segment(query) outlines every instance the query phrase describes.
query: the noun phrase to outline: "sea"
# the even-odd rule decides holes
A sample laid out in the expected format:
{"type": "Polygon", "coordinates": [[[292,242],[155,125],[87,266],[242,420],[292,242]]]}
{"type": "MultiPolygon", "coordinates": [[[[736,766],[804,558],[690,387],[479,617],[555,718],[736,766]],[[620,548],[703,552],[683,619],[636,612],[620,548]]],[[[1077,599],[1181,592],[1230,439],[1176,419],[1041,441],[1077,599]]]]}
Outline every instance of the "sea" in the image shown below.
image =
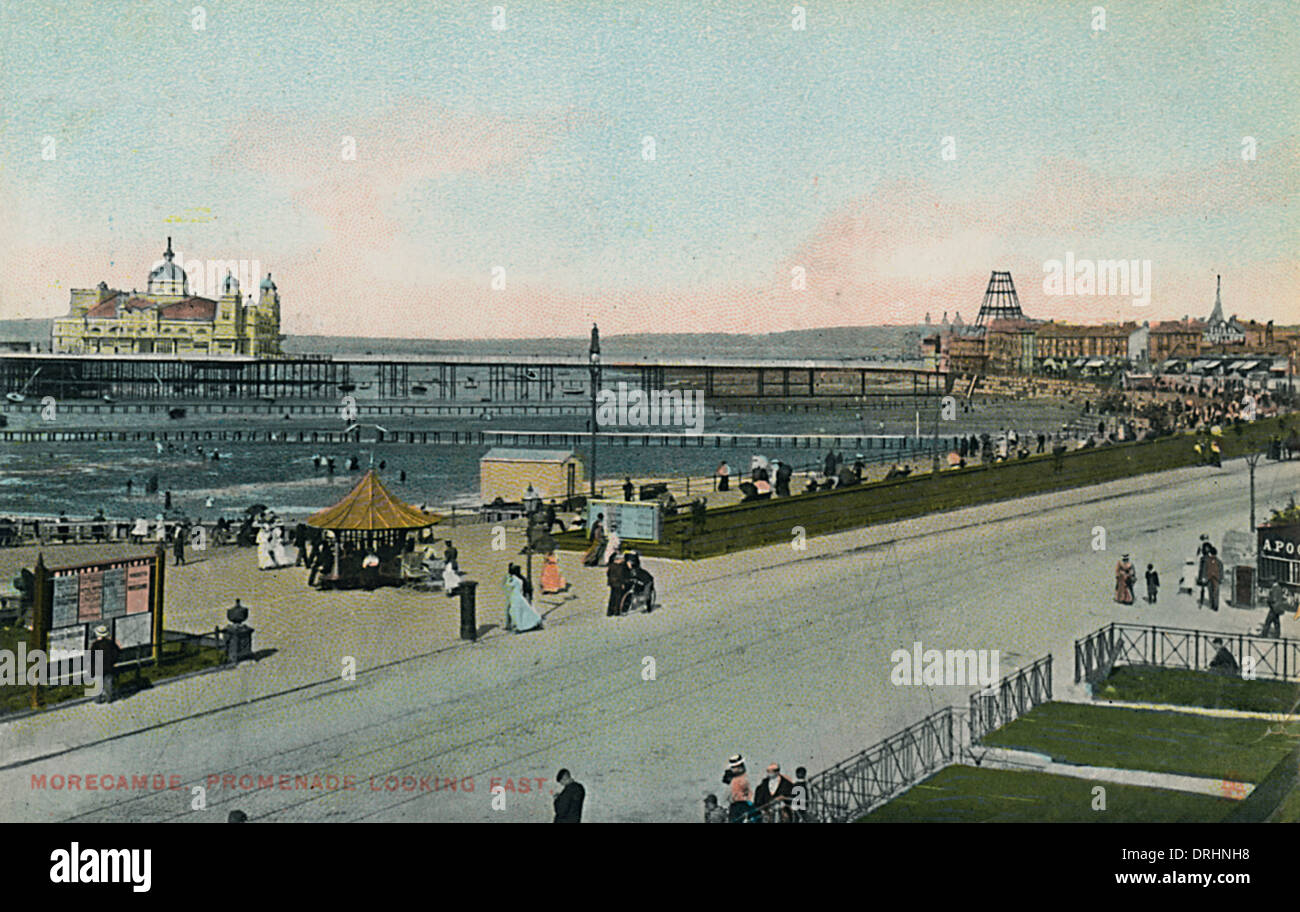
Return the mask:
{"type": "MultiPolygon", "coordinates": [[[[203,519],[237,515],[253,504],[264,504],[285,517],[300,518],[339,501],[372,465],[395,494],[417,505],[478,507],[479,461],[491,445],[408,444],[400,443],[335,445],[201,441],[159,451],[154,442],[45,442],[0,444],[0,515],[90,517],[99,509],[113,519],[158,515],[170,490],[174,514],[203,519]],[[333,476],[312,462],[317,456],[336,459],[333,476]],[[156,475],[159,493],[145,495],[146,481],[156,475]],[[358,469],[347,469],[355,457],[358,469]]],[[[602,351],[608,360],[682,357],[745,358],[868,358],[893,363],[915,363],[915,340],[923,327],[858,327],[760,336],[643,336],[602,339],[602,351]]],[[[754,455],[787,462],[798,468],[820,465],[826,450],[799,446],[731,447],[699,446],[689,438],[684,446],[599,446],[598,465],[600,479],[694,476],[707,478],[724,458],[736,473],[747,471],[754,455]]],[[[897,409],[868,413],[854,409],[801,413],[743,413],[706,403],[705,438],[712,434],[916,436],[916,414],[897,409]]],[[[296,336],[285,346],[290,350],[327,353],[532,354],[545,356],[586,349],[587,339],[439,342],[416,340],[336,340],[296,336]]],[[[196,430],[257,427],[339,429],[319,417],[276,420],[280,416],[197,415],[176,422],[163,415],[70,416],[61,429],[126,421],[130,430],[196,430]]],[[[1021,432],[1055,429],[1071,416],[1052,403],[977,404],[953,426],[922,426],[922,435],[982,432],[1013,425],[1021,432]]],[[[499,416],[489,423],[475,416],[387,420],[384,426],[445,430],[586,430],[586,415],[533,417],[499,416]]],[[[33,417],[10,414],[10,428],[32,426],[33,417]]],[[[864,443],[868,461],[893,457],[864,443]]]]}

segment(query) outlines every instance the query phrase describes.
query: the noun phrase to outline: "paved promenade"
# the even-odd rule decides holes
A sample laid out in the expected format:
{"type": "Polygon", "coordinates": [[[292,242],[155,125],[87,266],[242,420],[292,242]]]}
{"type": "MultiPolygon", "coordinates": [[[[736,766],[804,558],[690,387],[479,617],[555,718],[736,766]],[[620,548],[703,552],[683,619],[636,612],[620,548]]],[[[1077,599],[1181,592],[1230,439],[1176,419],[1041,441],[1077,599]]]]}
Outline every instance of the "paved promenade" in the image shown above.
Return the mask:
{"type": "MultiPolygon", "coordinates": [[[[696,820],[704,792],[721,793],[722,760],[740,750],[757,770],[774,760],[816,772],[942,705],[966,700],[969,687],[894,687],[890,653],[920,640],[927,648],[998,649],[1003,675],[1049,651],[1055,655],[1056,696],[1078,695],[1072,684],[1072,639],[1116,619],[1240,631],[1258,627],[1264,613],[1225,609],[1215,616],[1176,594],[1177,573],[1203,531],[1214,537],[1248,526],[1248,484],[1244,465],[1235,460],[1225,470],[1187,469],[807,540],[805,552],[778,545],[694,563],[647,560],[659,583],[663,611],[625,618],[604,618],[604,571],[574,566],[577,556],[561,555],[574,592],[542,600],[546,629],[516,636],[493,627],[475,644],[459,642],[457,602],[442,595],[397,591],[321,593],[305,588],[305,569],[257,572],[253,549],[220,549],[168,574],[168,628],[200,630],[224,623],[224,611],[237,594],[250,609],[256,647],[277,651],[260,662],[159,687],[109,706],[87,703],[0,725],[0,820],[217,820],[238,806],[257,820],[547,820],[555,770],[567,765],[588,788],[587,820],[696,820]],[[1160,605],[1121,607],[1112,602],[1114,565],[1122,551],[1158,566],[1165,583],[1160,605]],[[160,776],[184,789],[54,790],[51,776],[108,774],[160,776]],[[495,777],[508,785],[505,810],[493,810],[489,790],[495,777]],[[208,811],[192,811],[190,786],[207,784],[208,811]],[[344,656],[357,659],[357,681],[339,680],[344,656]],[[1108,550],[1092,551],[1093,527],[1107,529],[1108,550]]],[[[479,623],[500,625],[503,611],[498,581],[522,544],[522,529],[512,528],[506,553],[490,550],[490,526],[453,530],[464,566],[480,581],[479,623]]],[[[1260,463],[1257,478],[1260,517],[1300,485],[1297,464],[1260,463]]],[[[48,549],[51,564],[87,559],[94,548],[48,549]]],[[[28,554],[0,554],[0,572],[11,575],[28,554]]],[[[1284,635],[1300,633],[1287,618],[1284,635]]]]}

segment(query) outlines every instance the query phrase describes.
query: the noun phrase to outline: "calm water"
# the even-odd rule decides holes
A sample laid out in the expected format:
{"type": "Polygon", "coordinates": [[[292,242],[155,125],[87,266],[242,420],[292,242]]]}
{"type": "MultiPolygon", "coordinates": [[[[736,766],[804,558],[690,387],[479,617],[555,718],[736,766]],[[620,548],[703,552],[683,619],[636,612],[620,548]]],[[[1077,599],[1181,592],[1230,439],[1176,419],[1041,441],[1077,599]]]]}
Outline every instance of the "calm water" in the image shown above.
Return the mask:
{"type": "MultiPolygon", "coordinates": [[[[265,503],[284,516],[300,516],[335,503],[361,475],[346,469],[349,457],[358,456],[362,472],[371,463],[387,463],[381,476],[396,494],[415,504],[478,505],[478,462],[490,446],[382,444],[378,445],[255,444],[199,442],[206,455],[216,446],[222,457],[217,463],[182,449],[160,455],[150,442],[4,444],[0,449],[0,514],[89,516],[101,508],[111,517],[158,514],[162,508],[162,491],[172,490],[174,510],[205,518],[241,512],[252,503],[265,503]],[[313,468],[312,456],[335,456],[336,475],[313,468]],[[157,473],[160,494],[144,496],[145,479],[157,473]],[[134,481],[134,496],[126,497],[127,479],[134,481]],[[397,481],[404,469],[407,482],[397,481]]],[[[914,413],[863,414],[854,412],[747,415],[709,412],[705,433],[790,434],[914,434],[914,413]]],[[[690,440],[686,447],[599,446],[598,466],[601,479],[617,476],[709,475],[724,458],[735,472],[747,471],[754,448],[698,447],[690,440]]],[[[1068,414],[1055,405],[1035,403],[981,406],[938,430],[943,434],[995,431],[1010,425],[1021,431],[1054,430],[1068,414]]],[[[528,418],[506,417],[488,423],[461,419],[419,420],[419,428],[511,430],[541,429],[584,430],[581,417],[528,418]]],[[[826,450],[764,446],[762,455],[802,466],[821,463],[826,450]]],[[[181,422],[154,419],[153,426],[170,430],[250,426],[232,415],[219,422],[207,416],[181,422]]],[[[277,427],[337,428],[316,423],[281,422],[277,427]]],[[[391,431],[414,423],[413,418],[385,421],[391,431]]],[[[920,428],[926,436],[937,427],[932,420],[920,428]]],[[[149,416],[130,416],[133,426],[149,416]]],[[[269,420],[261,416],[256,425],[266,427],[269,420]]],[[[878,452],[863,447],[869,459],[878,452]]]]}

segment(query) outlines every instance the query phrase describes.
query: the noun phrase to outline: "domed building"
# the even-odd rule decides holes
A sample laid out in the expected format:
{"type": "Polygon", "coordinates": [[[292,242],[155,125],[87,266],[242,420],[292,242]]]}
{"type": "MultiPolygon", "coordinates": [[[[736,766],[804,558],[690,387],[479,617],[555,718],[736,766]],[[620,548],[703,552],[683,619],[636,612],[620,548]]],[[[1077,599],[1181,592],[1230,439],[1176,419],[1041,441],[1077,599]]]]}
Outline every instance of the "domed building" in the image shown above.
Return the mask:
{"type": "Polygon", "coordinates": [[[69,315],[53,321],[52,352],[67,354],[167,354],[171,355],[281,357],[280,304],[278,292],[270,274],[261,282],[258,301],[242,296],[237,278],[228,271],[218,301],[190,294],[187,272],[175,261],[169,236],[162,262],[148,274],[145,294],[110,289],[103,281],[94,289],[72,289],[69,315]]]}

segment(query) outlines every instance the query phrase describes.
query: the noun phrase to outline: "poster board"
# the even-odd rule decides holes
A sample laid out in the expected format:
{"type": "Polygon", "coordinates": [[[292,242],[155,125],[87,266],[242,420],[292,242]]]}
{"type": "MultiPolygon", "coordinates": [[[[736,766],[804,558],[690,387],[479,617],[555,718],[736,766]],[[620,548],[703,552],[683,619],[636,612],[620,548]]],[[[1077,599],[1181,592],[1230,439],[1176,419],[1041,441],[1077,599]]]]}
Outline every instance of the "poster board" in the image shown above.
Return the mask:
{"type": "MultiPolygon", "coordinates": [[[[97,626],[105,625],[120,648],[151,647],[156,660],[161,643],[164,564],[164,554],[159,548],[153,554],[73,566],[48,568],[40,558],[36,567],[36,603],[30,643],[32,648],[45,650],[50,661],[52,676],[87,654],[97,626]]],[[[39,687],[33,687],[33,706],[40,706],[39,687]]]]}
{"type": "Polygon", "coordinates": [[[623,541],[635,541],[658,542],[661,534],[661,509],[657,502],[633,502],[602,500],[593,500],[588,502],[587,515],[587,529],[592,528],[598,515],[603,514],[606,534],[617,533],[623,541]]]}

